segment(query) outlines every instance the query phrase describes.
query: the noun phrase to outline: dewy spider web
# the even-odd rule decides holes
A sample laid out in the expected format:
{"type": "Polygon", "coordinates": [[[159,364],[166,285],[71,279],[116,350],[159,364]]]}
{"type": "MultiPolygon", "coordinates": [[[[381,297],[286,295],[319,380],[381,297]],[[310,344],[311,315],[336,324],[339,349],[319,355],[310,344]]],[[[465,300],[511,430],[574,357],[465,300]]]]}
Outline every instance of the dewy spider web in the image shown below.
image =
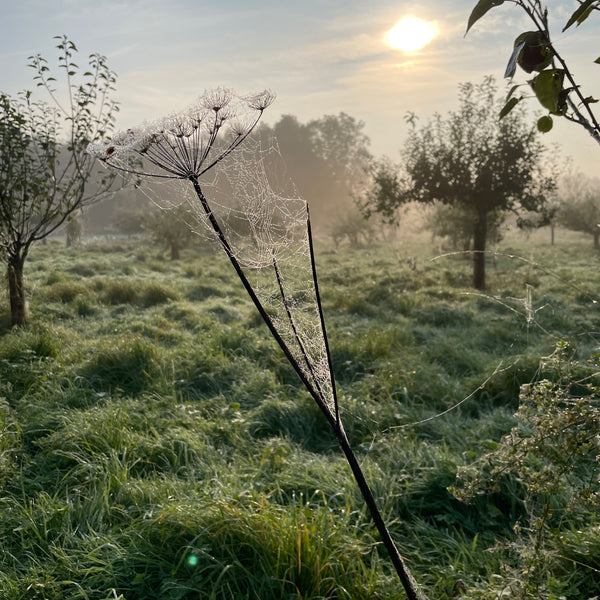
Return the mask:
{"type": "MultiPolygon", "coordinates": [[[[306,202],[294,193],[280,194],[273,189],[265,163],[273,164],[278,155],[274,147],[263,150],[259,144],[252,141],[225,159],[219,167],[219,178],[212,190],[207,187],[212,213],[220,224],[229,246],[293,360],[314,399],[324,404],[332,418],[339,423],[339,415],[318,291],[313,269],[314,258],[310,233],[310,223],[306,202]],[[223,202],[219,202],[220,194],[227,195],[223,202]]],[[[191,204],[198,217],[204,217],[197,202],[191,204]]]]}
{"type": "Polygon", "coordinates": [[[90,152],[106,164],[122,171],[162,179],[188,180],[196,194],[187,196],[197,221],[204,223],[214,239],[221,245],[245,288],[272,334],[311,395],[321,409],[334,431],[409,599],[421,600],[425,598],[397,550],[346,436],[340,417],[317,280],[308,205],[294,194],[282,195],[274,192],[265,167],[265,154],[250,148],[247,138],[274,97],[268,92],[244,98],[235,97],[227,90],[217,89],[204,94],[197,104],[185,111],[144,127],[118,134],[106,143],[92,146],[90,152]],[[224,188],[229,201],[219,201],[218,186],[205,185],[206,173],[218,165],[218,181],[224,188]]]}

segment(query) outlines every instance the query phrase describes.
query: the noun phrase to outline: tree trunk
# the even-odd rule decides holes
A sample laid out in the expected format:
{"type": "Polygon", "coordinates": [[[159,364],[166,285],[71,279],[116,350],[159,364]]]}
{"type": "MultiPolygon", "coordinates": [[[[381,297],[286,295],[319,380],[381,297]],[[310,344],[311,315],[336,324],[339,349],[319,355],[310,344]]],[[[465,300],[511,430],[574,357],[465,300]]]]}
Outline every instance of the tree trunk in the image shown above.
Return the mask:
{"type": "Polygon", "coordinates": [[[487,233],[487,211],[479,211],[475,218],[473,240],[473,284],[476,290],[485,290],[485,256],[487,233]]]}
{"type": "Polygon", "coordinates": [[[594,248],[596,249],[600,249],[600,230],[597,226],[594,232],[594,248]]]}
{"type": "Polygon", "coordinates": [[[555,243],[555,224],[552,222],[551,224],[550,222],[551,240],[551,245],[553,246],[555,243]]]}
{"type": "Polygon", "coordinates": [[[180,258],[180,252],[179,245],[176,243],[171,243],[171,249],[170,256],[171,260],[179,260],[180,258]]]}
{"type": "Polygon", "coordinates": [[[25,256],[19,254],[15,256],[9,256],[7,274],[10,302],[11,326],[21,326],[25,324],[29,317],[25,293],[23,272],[24,270],[25,256]]]}

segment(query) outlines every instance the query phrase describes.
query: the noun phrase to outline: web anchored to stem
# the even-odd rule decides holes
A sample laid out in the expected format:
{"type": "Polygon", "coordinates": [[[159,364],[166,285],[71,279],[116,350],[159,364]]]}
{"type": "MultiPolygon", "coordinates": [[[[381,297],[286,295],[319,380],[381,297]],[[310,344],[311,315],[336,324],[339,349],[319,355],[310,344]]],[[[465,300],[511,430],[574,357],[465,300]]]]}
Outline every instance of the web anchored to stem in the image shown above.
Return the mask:
{"type": "Polygon", "coordinates": [[[188,181],[195,192],[188,199],[192,211],[217,243],[222,247],[251,299],[290,363],[330,424],[345,455],[373,519],[409,599],[421,600],[425,598],[396,548],[348,440],[341,420],[318,286],[309,214],[306,202],[294,195],[282,196],[273,191],[260,152],[247,143],[242,146],[275,96],[267,91],[253,96],[237,97],[227,90],[219,89],[205,93],[191,109],[151,124],[119,134],[107,143],[91,146],[89,151],[109,166],[138,175],[188,181]],[[207,181],[200,185],[200,177],[219,163],[218,183],[207,181]],[[203,189],[212,188],[216,200],[208,199],[203,189]]]}

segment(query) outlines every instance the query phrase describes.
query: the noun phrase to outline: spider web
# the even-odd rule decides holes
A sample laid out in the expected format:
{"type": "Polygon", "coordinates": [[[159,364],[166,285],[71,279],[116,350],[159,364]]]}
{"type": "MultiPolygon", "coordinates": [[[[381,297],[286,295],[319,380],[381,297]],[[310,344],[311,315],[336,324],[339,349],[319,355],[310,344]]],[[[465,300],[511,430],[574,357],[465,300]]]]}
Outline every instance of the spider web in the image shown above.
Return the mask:
{"type": "MultiPolygon", "coordinates": [[[[200,179],[199,184],[212,213],[224,235],[227,245],[226,251],[237,261],[278,335],[288,351],[288,356],[315,400],[326,409],[330,417],[338,419],[337,402],[313,264],[307,202],[298,195],[292,182],[280,177],[284,169],[276,143],[272,141],[265,148],[259,139],[248,138],[242,147],[233,152],[200,179]]],[[[190,183],[183,180],[152,180],[152,192],[147,194],[154,203],[164,208],[182,204],[191,210],[194,218],[188,223],[196,234],[219,246],[224,245],[211,223],[205,209],[190,183]]]]}
{"type": "MultiPolygon", "coordinates": [[[[271,143],[265,150],[257,140],[247,140],[244,146],[217,166],[217,180],[208,185],[205,192],[213,213],[223,229],[230,248],[293,359],[292,365],[301,372],[311,394],[318,397],[331,415],[337,416],[337,404],[314,267],[308,209],[306,201],[297,194],[291,182],[285,184],[285,192],[275,191],[275,187],[283,187],[280,181],[274,181],[282,171],[281,160],[277,147],[271,143]]],[[[196,215],[206,221],[202,208],[192,195],[190,205],[196,215]]]]}

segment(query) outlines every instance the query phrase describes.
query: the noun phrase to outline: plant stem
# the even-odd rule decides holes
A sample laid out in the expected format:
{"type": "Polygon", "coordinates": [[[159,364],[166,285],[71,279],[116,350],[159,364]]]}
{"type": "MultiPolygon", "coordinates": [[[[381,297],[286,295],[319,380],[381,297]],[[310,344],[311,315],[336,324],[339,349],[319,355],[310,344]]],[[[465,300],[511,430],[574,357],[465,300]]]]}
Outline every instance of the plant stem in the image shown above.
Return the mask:
{"type": "MultiPolygon", "coordinates": [[[[192,183],[211,226],[215,232],[233,267],[262,318],[265,322],[276,341],[283,351],[286,357],[298,375],[310,394],[317,403],[323,412],[328,416],[328,410],[326,405],[321,397],[317,392],[302,370],[285,342],[277,330],[271,318],[264,308],[247,278],[212,211],[195,175],[190,175],[189,179],[192,183]]],[[[333,427],[335,424],[335,420],[329,414],[328,419],[333,427]]]]}
{"type": "MultiPolygon", "coordinates": [[[[335,416],[330,410],[325,399],[308,379],[262,305],[235,256],[201,189],[196,176],[192,175],[189,177],[209,221],[236,272],[270,331],[313,398],[329,422],[334,432],[349,465],[369,511],[402,584],[409,600],[427,600],[414,578],[404,563],[378,508],[376,502],[344,430],[339,414],[328,343],[325,334],[324,318],[318,288],[310,222],[307,211],[308,234],[313,281],[315,286],[316,298],[322,331],[325,341],[335,404],[335,416]]],[[[309,362],[291,317],[278,273],[276,262],[274,262],[275,270],[284,304],[293,327],[296,338],[308,364],[309,362]]]]}
{"type": "Polygon", "coordinates": [[[409,600],[428,600],[420,588],[409,570],[406,566],[394,542],[379,510],[369,486],[342,427],[336,430],[336,435],[359,488],[385,547],[399,577],[409,600]]]}

